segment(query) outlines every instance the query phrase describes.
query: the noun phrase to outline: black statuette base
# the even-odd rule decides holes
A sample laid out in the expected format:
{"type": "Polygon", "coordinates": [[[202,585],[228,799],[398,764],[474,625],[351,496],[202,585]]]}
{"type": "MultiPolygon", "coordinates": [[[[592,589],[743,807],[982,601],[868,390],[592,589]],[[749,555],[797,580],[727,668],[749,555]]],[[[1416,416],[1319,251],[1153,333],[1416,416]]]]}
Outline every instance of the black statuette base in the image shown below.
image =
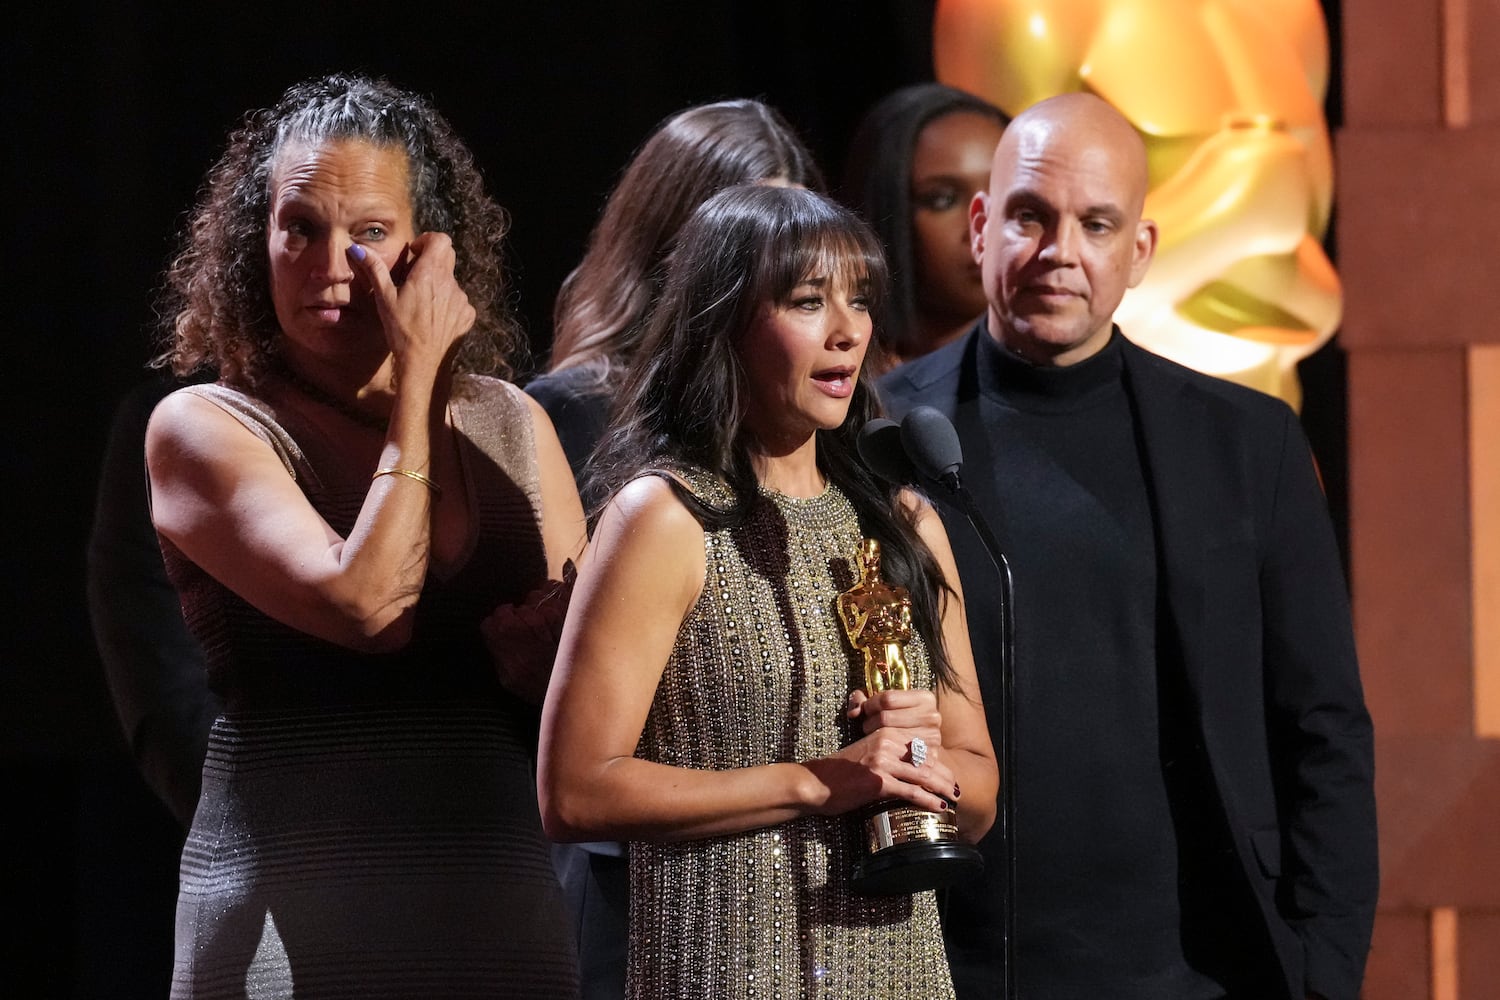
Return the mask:
{"type": "Polygon", "coordinates": [[[851,890],[862,895],[906,895],[947,886],[977,876],[984,867],[981,852],[971,845],[954,842],[910,842],[890,847],[863,859],[856,867],[851,883],[851,890]]]}

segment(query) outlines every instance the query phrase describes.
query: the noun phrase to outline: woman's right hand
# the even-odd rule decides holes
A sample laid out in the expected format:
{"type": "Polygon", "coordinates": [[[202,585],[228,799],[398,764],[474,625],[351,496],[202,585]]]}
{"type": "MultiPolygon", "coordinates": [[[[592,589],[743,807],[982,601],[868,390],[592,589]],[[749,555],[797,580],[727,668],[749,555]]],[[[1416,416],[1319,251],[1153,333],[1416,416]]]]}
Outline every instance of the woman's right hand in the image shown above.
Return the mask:
{"type": "Polygon", "coordinates": [[[930,721],[936,717],[935,706],[928,710],[932,692],[883,692],[871,698],[858,691],[851,696],[851,716],[860,717],[868,709],[872,719],[880,712],[901,713],[913,723],[905,726],[875,725],[866,735],[829,757],[807,761],[804,765],[822,784],[827,794],[815,810],[824,815],[841,815],[883,799],[901,799],[926,810],[944,812],[959,793],[955,776],[944,760],[940,722],[930,721]],[[911,742],[920,738],[926,745],[926,758],[919,766],[912,761],[911,742]],[[913,705],[884,706],[892,695],[901,695],[894,701],[913,701],[913,705]],[[915,699],[915,695],[925,695],[927,699],[915,699]]]}
{"type": "Polygon", "coordinates": [[[442,372],[458,341],[473,327],[477,313],[455,276],[456,255],[450,236],[439,232],[426,232],[409,242],[398,267],[404,267],[405,275],[399,286],[379,254],[368,252],[357,244],[351,246],[350,258],[356,271],[367,281],[398,371],[407,375],[442,372]]]}

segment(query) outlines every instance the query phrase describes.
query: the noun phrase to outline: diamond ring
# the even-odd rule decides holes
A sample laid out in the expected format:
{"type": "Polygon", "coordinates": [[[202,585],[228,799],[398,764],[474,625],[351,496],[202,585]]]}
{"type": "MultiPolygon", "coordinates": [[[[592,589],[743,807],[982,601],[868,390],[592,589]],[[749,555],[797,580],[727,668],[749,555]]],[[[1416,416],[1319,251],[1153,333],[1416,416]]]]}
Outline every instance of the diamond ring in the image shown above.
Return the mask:
{"type": "Polygon", "coordinates": [[[922,767],[926,760],[928,750],[927,745],[921,737],[914,737],[909,744],[909,753],[911,762],[914,767],[922,767]]]}

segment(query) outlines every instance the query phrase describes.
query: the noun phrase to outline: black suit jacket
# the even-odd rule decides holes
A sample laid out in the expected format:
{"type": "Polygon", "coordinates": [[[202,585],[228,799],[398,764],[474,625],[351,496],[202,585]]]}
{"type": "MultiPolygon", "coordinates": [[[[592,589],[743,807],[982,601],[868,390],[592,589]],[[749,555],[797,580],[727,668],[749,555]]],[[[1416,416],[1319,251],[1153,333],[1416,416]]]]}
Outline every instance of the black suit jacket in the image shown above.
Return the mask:
{"type": "MultiPolygon", "coordinates": [[[[1371,727],[1358,674],[1346,586],[1325,503],[1301,427],[1290,408],[1272,397],[1189,370],[1124,341],[1124,371],[1139,421],[1169,612],[1181,650],[1192,705],[1238,860],[1259,904],[1291,997],[1314,991],[1333,1000],[1356,1000],[1370,942],[1378,880],[1371,727]]],[[[964,481],[984,511],[996,512],[1005,477],[1005,443],[984,432],[983,408],[995,405],[976,390],[977,337],[988,335],[983,321],[968,336],[885,376],[880,393],[896,418],[915,405],[932,405],[954,420],[965,452],[964,481]]],[[[943,509],[970,609],[971,636],[987,703],[996,696],[995,577],[976,535],[957,511],[943,509]]],[[[981,889],[952,895],[946,925],[954,968],[977,962],[1000,983],[999,898],[981,889]]],[[[984,846],[994,872],[1003,858],[998,832],[984,846]]],[[[1025,824],[1025,804],[1017,804],[1017,823],[1025,824]]],[[[1018,935],[1026,932],[1023,912],[1017,916],[1018,935]]]]}

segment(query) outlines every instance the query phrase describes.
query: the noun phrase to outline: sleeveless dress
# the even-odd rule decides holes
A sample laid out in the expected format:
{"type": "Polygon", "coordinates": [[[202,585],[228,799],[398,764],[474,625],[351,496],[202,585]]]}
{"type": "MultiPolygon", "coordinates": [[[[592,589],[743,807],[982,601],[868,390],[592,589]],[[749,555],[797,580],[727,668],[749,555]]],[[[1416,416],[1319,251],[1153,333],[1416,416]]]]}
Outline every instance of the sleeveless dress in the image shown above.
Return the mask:
{"type": "MultiPolygon", "coordinates": [[[[811,1000],[949,1000],[953,994],[933,892],[893,897],[860,897],[847,889],[859,848],[855,817],[808,817],[735,835],[671,843],[633,842],[630,846],[631,934],[626,993],[630,1000],[689,998],[807,998],[811,1000]]],[[[845,496],[831,485],[821,497],[803,500],[763,491],[746,520],[730,530],[705,531],[706,573],[702,594],[681,627],[648,715],[636,756],[674,766],[723,770],[828,756],[854,739],[843,713],[848,691],[863,684],[862,660],[845,638],[835,610],[837,594],[857,583],[856,559],[861,532],[857,514],[845,496]]],[[[700,500],[723,510],[733,499],[724,483],[698,470],[677,470],[700,500]]],[[[907,647],[914,685],[932,685],[927,649],[917,640],[907,647]]]]}
{"type": "MultiPolygon", "coordinates": [[[[238,598],[162,539],[169,574],[182,596],[185,618],[208,656],[210,684],[224,698],[224,711],[212,729],[200,800],[181,860],[173,998],[558,998],[577,994],[576,956],[540,825],[532,766],[537,715],[500,686],[478,622],[500,604],[520,601],[547,576],[539,519],[539,488],[529,411],[517,388],[477,377],[451,407],[473,524],[468,553],[446,577],[431,569],[418,602],[413,639],[393,655],[357,653],[281,625],[238,598]]],[[[185,388],[228,411],[274,448],[313,506],[346,537],[369,489],[370,468],[354,468],[314,426],[223,385],[185,388]]]]}

